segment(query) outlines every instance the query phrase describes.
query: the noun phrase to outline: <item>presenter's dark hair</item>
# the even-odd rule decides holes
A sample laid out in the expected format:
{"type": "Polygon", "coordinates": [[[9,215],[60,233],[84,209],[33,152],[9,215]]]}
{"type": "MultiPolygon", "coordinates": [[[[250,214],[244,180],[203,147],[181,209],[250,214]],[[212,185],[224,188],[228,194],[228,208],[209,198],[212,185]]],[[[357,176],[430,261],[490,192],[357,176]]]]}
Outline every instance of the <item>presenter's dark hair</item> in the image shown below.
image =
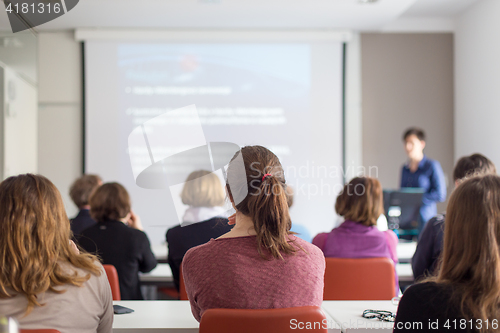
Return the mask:
{"type": "Polygon", "coordinates": [[[414,135],[421,141],[425,141],[425,135],[424,131],[420,128],[416,127],[411,127],[406,130],[403,135],[403,141],[405,141],[410,135],[414,135]]]}
{"type": "Polygon", "coordinates": [[[92,195],[89,200],[91,208],[90,210],[90,214],[96,221],[101,222],[105,220],[119,220],[127,216],[131,209],[131,204],[129,195],[126,189],[121,184],[113,182],[114,183],[106,183],[100,186],[92,195]]]}
{"type": "Polygon", "coordinates": [[[478,153],[469,156],[465,156],[459,159],[455,166],[453,173],[454,182],[455,181],[468,177],[476,175],[489,174],[496,174],[496,168],[492,161],[483,155],[478,153]]]}
{"type": "Polygon", "coordinates": [[[276,259],[283,259],[282,253],[289,254],[296,252],[297,248],[293,246],[289,238],[291,225],[286,190],[286,185],[283,168],[277,156],[263,146],[245,146],[232,158],[233,162],[241,153],[246,174],[246,180],[236,169],[236,163],[230,163],[227,172],[227,179],[226,186],[230,199],[241,197],[241,193],[249,192],[241,202],[235,204],[236,209],[252,219],[257,236],[258,252],[263,258],[268,258],[269,254],[276,259]]]}
{"type": "Polygon", "coordinates": [[[338,196],[336,200],[335,209],[338,214],[348,220],[360,223],[367,226],[372,226],[377,224],[377,219],[384,213],[383,202],[383,193],[381,184],[377,179],[368,177],[357,177],[352,179],[349,183],[345,185],[342,191],[338,196]]]}

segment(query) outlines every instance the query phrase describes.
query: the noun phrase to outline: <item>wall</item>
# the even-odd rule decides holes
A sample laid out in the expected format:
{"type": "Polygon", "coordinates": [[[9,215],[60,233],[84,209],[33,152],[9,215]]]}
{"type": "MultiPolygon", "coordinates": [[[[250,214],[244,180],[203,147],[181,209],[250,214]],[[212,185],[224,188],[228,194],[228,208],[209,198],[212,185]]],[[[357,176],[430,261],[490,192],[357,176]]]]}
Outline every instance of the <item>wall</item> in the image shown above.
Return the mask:
{"type": "Polygon", "coordinates": [[[57,187],[61,193],[69,216],[74,216],[77,211],[68,194],[70,184],[73,180],[81,175],[82,167],[82,138],[81,71],[81,44],[75,41],[73,33],[69,32],[45,32],[39,34],[38,42],[39,58],[39,134],[38,138],[39,142],[38,164],[39,172],[49,178],[57,187]]]}
{"type": "MultiPolygon", "coordinates": [[[[362,129],[363,163],[367,171],[371,171],[373,177],[378,169],[378,177],[384,188],[399,188],[401,166],[407,159],[402,142],[402,134],[407,127],[418,126],[426,131],[427,139],[425,152],[430,158],[437,159],[441,164],[446,175],[451,179],[454,160],[453,123],[453,35],[449,33],[427,34],[377,34],[367,33],[361,35],[362,102],[363,106],[362,129]]],[[[448,181],[448,192],[452,189],[451,181],[448,181]]],[[[444,210],[445,206],[440,204],[439,210],[444,210]]]]}
{"type": "Polygon", "coordinates": [[[28,81],[11,67],[5,66],[0,63],[0,179],[4,179],[11,176],[24,173],[37,173],[37,134],[38,128],[37,87],[33,83],[28,81]]]}
{"type": "Polygon", "coordinates": [[[500,0],[484,0],[475,4],[456,19],[455,52],[455,80],[456,94],[455,101],[456,105],[455,116],[455,158],[476,152],[483,153],[495,163],[498,169],[500,165],[500,151],[498,147],[500,140],[500,132],[498,128],[500,121],[500,100],[498,92],[500,85],[500,43],[498,35],[500,28],[500,0]]]}

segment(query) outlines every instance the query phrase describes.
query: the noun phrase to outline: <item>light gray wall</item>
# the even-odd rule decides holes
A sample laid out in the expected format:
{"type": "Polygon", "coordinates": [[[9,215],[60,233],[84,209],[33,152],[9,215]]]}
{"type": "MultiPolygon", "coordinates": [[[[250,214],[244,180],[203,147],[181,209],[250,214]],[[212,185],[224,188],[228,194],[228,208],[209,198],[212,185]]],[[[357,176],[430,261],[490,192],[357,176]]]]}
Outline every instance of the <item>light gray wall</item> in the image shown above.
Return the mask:
{"type": "Polygon", "coordinates": [[[81,44],[75,41],[73,33],[69,32],[44,32],[39,34],[38,42],[39,58],[39,121],[38,136],[39,144],[38,165],[39,173],[44,175],[56,185],[62,195],[68,215],[72,217],[76,214],[77,209],[70,199],[68,193],[71,182],[82,174],[82,117],[81,86],[82,82],[81,71],[81,44]]]}
{"type": "Polygon", "coordinates": [[[498,171],[500,166],[500,151],[499,147],[500,137],[499,125],[500,121],[500,100],[499,96],[500,80],[500,40],[498,34],[500,30],[500,0],[482,0],[473,5],[464,13],[456,19],[455,52],[456,58],[455,67],[456,101],[455,122],[455,157],[477,152],[483,154],[492,160],[496,165],[498,171]]]}
{"type": "MultiPolygon", "coordinates": [[[[419,34],[365,33],[361,35],[362,105],[363,114],[362,121],[363,163],[366,169],[373,167],[378,168],[378,177],[384,188],[399,188],[401,169],[407,158],[402,143],[402,135],[405,129],[411,126],[417,126],[424,129],[427,136],[425,152],[427,156],[440,162],[448,179],[448,194],[453,187],[452,180],[452,172],[454,160],[454,140],[453,135],[454,101],[453,82],[454,78],[453,53],[453,33],[419,34]]],[[[445,205],[441,204],[437,210],[445,210],[445,205]]]]}

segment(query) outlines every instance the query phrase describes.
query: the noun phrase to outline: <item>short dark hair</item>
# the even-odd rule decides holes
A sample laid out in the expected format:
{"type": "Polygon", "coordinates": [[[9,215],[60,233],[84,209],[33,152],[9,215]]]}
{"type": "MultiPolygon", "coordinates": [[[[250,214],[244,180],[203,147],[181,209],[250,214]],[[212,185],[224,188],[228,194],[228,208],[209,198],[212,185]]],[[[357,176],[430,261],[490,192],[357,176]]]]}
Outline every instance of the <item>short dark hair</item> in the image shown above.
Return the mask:
{"type": "Polygon", "coordinates": [[[120,183],[106,183],[99,187],[91,196],[89,201],[91,206],[90,210],[90,214],[96,221],[101,222],[105,220],[119,220],[127,216],[131,209],[130,197],[125,188],[120,183]]]}
{"type": "Polygon", "coordinates": [[[496,168],[492,161],[483,155],[478,153],[476,153],[469,156],[465,156],[459,159],[454,168],[453,175],[454,181],[456,181],[470,176],[488,174],[496,174],[496,168]]]}
{"type": "Polygon", "coordinates": [[[404,133],[403,137],[403,141],[405,141],[410,135],[414,135],[421,141],[425,141],[425,135],[424,131],[420,128],[416,127],[410,127],[412,128],[408,128],[404,133]]]}
{"type": "Polygon", "coordinates": [[[99,186],[102,181],[98,175],[88,174],[79,178],[74,181],[70,188],[69,194],[72,200],[78,208],[82,207],[89,204],[89,198],[93,191],[99,186]]]}

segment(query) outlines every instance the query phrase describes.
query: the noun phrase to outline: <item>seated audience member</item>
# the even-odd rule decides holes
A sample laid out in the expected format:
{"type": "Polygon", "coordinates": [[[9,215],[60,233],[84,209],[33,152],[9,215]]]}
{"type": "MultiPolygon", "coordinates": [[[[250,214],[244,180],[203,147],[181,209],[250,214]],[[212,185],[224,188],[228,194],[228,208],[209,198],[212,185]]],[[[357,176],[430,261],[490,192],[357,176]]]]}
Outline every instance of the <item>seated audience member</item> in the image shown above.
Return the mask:
{"type": "MultiPolygon", "coordinates": [[[[292,226],[290,230],[291,231],[296,233],[296,236],[308,242],[312,242],[312,238],[309,231],[306,227],[302,225],[297,223],[293,223],[293,220],[292,222],[292,226]]],[[[286,186],[287,202],[289,209],[293,206],[294,200],[294,192],[292,187],[288,185],[286,186]]]]}
{"type": "MultiPolygon", "coordinates": [[[[443,245],[444,226],[445,220],[445,212],[429,220],[420,236],[416,251],[412,259],[412,267],[415,280],[420,279],[426,275],[431,275],[435,270],[438,259],[442,251],[443,245]]],[[[457,163],[453,172],[453,177],[455,182],[455,186],[459,185],[460,180],[468,176],[486,174],[496,174],[496,169],[493,163],[487,158],[480,154],[475,154],[462,157],[457,163]]]]}
{"type": "Polygon", "coordinates": [[[226,308],[261,309],[306,306],[322,306],[325,263],[324,256],[318,248],[290,233],[291,222],[288,210],[284,173],[278,158],[269,150],[260,146],[247,146],[235,155],[229,164],[227,174],[226,189],[236,211],[234,219],[235,224],[232,230],[219,238],[189,250],[186,254],[182,264],[184,281],[194,317],[199,321],[205,310],[212,308],[226,308]]]}
{"type": "Polygon", "coordinates": [[[61,332],[92,333],[111,333],[113,318],[112,295],[104,269],[95,257],[86,253],[80,253],[70,238],[70,226],[60,193],[50,181],[41,175],[25,174],[8,178],[0,183],[0,315],[14,317],[19,321],[21,329],[55,329],[61,332]]]}
{"type": "Polygon", "coordinates": [[[96,175],[84,175],[73,182],[70,188],[70,192],[69,193],[72,200],[78,208],[79,212],[77,216],[70,220],[71,224],[71,229],[75,238],[85,229],[95,224],[96,222],[90,215],[89,197],[94,190],[102,184],[102,181],[100,177],[96,175]]]}
{"type": "Polygon", "coordinates": [[[500,177],[493,175],[483,175],[467,179],[456,187],[449,200],[444,233],[444,242],[442,260],[438,266],[436,276],[409,287],[403,295],[399,303],[394,330],[396,332],[498,332],[498,321],[500,317],[500,257],[499,253],[500,243],[500,177]],[[412,323],[423,323],[419,328],[412,323]]]}
{"type": "Polygon", "coordinates": [[[79,245],[87,251],[96,254],[102,259],[102,263],[115,266],[119,278],[120,292],[122,300],[143,300],[140,288],[138,272],[148,272],[156,267],[157,262],[151,250],[149,240],[143,229],[140,218],[131,209],[129,194],[123,186],[117,183],[106,183],[99,187],[90,198],[90,214],[98,223],[84,230],[78,239],[79,245]]]}
{"type": "MultiPolygon", "coordinates": [[[[363,258],[386,257],[392,259],[395,265],[398,262],[396,248],[397,244],[397,236],[391,229],[381,233],[377,228],[377,220],[383,212],[383,197],[382,188],[379,181],[375,178],[363,177],[356,177],[344,186],[343,190],[336,199],[335,209],[338,215],[345,217],[345,221],[338,227],[333,229],[330,233],[322,233],[317,235],[313,240],[313,244],[319,247],[323,252],[326,257],[347,258],[363,258]]],[[[399,286],[396,272],[395,275],[396,294],[399,294],[399,286]]]]}
{"type": "Polygon", "coordinates": [[[181,224],[169,229],[166,234],[166,240],[168,244],[168,263],[170,265],[176,288],[179,289],[179,272],[181,263],[186,252],[191,248],[206,243],[212,238],[216,238],[230,231],[231,227],[228,223],[225,210],[223,206],[225,198],[224,190],[217,175],[209,171],[202,170],[191,173],[188,177],[181,193],[181,198],[183,203],[190,206],[185,213],[181,224]]]}

